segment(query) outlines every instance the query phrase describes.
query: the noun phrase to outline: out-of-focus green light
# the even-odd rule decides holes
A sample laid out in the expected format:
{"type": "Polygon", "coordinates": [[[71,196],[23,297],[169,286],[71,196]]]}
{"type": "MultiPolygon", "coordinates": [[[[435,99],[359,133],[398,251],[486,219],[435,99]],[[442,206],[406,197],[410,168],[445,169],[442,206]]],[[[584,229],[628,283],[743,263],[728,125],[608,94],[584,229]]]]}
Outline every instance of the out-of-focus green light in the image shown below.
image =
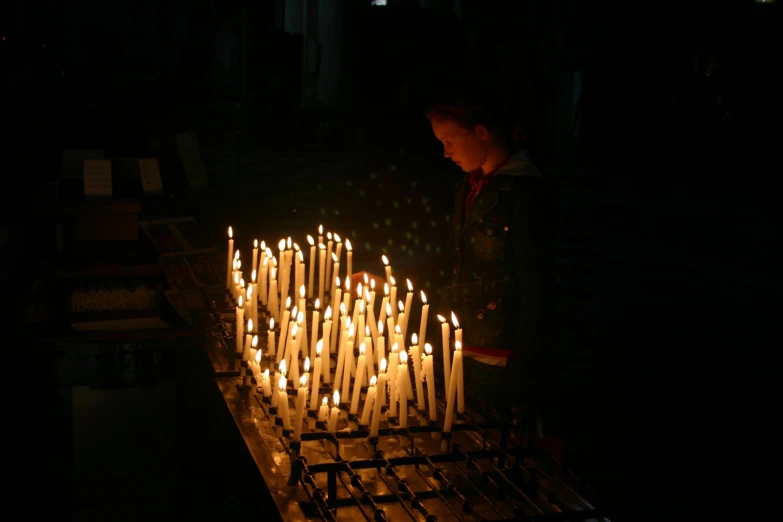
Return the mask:
{"type": "Polygon", "coordinates": [[[394,200],[393,203],[393,207],[395,208],[399,208],[399,202],[396,200],[394,200]]]}
{"type": "Polygon", "coordinates": [[[425,283],[425,287],[428,289],[432,288],[431,287],[431,282],[430,280],[426,280],[425,283]]]}
{"type": "Polygon", "coordinates": [[[388,254],[388,251],[386,247],[384,245],[381,249],[382,253],[386,254],[387,252],[388,254]]]}
{"type": "Polygon", "coordinates": [[[448,223],[450,221],[451,217],[451,215],[450,214],[446,214],[445,217],[445,222],[448,223]]]}
{"type": "Polygon", "coordinates": [[[363,197],[367,194],[366,193],[364,189],[360,189],[359,191],[359,195],[362,197],[363,197]]]}
{"type": "Polygon", "coordinates": [[[393,246],[394,244],[394,242],[392,238],[390,238],[387,240],[387,244],[390,246],[393,246]]]}
{"type": "Polygon", "coordinates": [[[439,253],[441,252],[441,247],[439,246],[436,247],[436,252],[439,253]]]}
{"type": "Polygon", "coordinates": [[[423,204],[427,204],[429,200],[427,196],[421,198],[422,205],[423,204]]]}
{"type": "Polygon", "coordinates": [[[445,276],[445,273],[443,269],[440,269],[439,271],[439,275],[444,276],[445,276]]]}
{"type": "Polygon", "coordinates": [[[432,248],[430,244],[429,243],[425,245],[425,248],[428,253],[431,252],[432,248]]]}
{"type": "Polygon", "coordinates": [[[430,223],[433,228],[435,228],[437,225],[437,221],[433,219],[429,221],[431,222],[430,223]]]}
{"type": "Polygon", "coordinates": [[[419,245],[420,242],[420,238],[418,237],[414,237],[414,243],[415,245],[419,245]]]}
{"type": "Polygon", "coordinates": [[[385,224],[390,227],[392,226],[392,222],[391,218],[386,218],[385,220],[385,224]]]}
{"type": "Polygon", "coordinates": [[[321,208],[320,211],[320,212],[322,216],[326,216],[327,214],[327,212],[325,208],[321,208]]]}
{"type": "Polygon", "coordinates": [[[406,232],[406,238],[410,240],[413,236],[411,232],[407,231],[409,232],[406,232]]]}
{"type": "Polygon", "coordinates": [[[385,184],[381,182],[380,181],[377,185],[378,188],[381,189],[385,187],[385,184]]]}
{"type": "Polygon", "coordinates": [[[356,238],[357,236],[357,234],[356,229],[352,229],[351,232],[351,237],[356,238]]]}
{"type": "Polygon", "coordinates": [[[397,170],[397,165],[395,164],[393,164],[389,166],[389,170],[392,172],[396,172],[397,170]]]}
{"type": "Polygon", "coordinates": [[[425,213],[429,214],[431,211],[431,207],[429,206],[425,206],[424,211],[425,209],[425,213]]]}
{"type": "Polygon", "coordinates": [[[411,223],[411,227],[414,229],[417,229],[418,227],[418,225],[416,221],[412,221],[411,223]]]}
{"type": "Polygon", "coordinates": [[[371,245],[368,241],[364,243],[364,245],[366,250],[371,250],[371,245]]]}
{"type": "Polygon", "coordinates": [[[410,187],[412,188],[416,188],[418,184],[418,181],[416,180],[412,180],[410,183],[410,187]]]}
{"type": "Polygon", "coordinates": [[[407,250],[407,246],[406,244],[402,244],[400,247],[402,251],[406,251],[407,250]]]}
{"type": "Polygon", "coordinates": [[[408,255],[411,256],[415,255],[414,254],[413,250],[408,249],[410,250],[408,250],[408,255]]]}
{"type": "Polygon", "coordinates": [[[369,173],[369,178],[374,180],[375,179],[377,178],[377,172],[373,171],[369,173]]]}
{"type": "Polygon", "coordinates": [[[411,205],[413,200],[412,199],[411,197],[407,197],[406,200],[406,202],[410,205],[411,205]]]}
{"type": "Polygon", "coordinates": [[[346,180],[345,184],[349,187],[353,186],[353,181],[351,180],[346,180]]]}
{"type": "Polygon", "coordinates": [[[379,224],[377,221],[372,223],[374,224],[372,225],[374,229],[379,229],[379,224]]]}
{"type": "Polygon", "coordinates": [[[338,216],[340,215],[340,213],[339,209],[334,209],[333,211],[333,215],[338,216]]]}

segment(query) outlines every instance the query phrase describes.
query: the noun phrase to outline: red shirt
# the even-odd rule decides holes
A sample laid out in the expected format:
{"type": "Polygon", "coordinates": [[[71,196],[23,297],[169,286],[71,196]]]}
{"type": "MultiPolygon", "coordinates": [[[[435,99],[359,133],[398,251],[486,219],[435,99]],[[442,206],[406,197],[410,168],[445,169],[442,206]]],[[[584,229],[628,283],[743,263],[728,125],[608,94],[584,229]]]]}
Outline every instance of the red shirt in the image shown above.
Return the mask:
{"type": "Polygon", "coordinates": [[[466,212],[466,216],[468,215],[472,206],[473,202],[478,194],[489,181],[493,175],[498,171],[496,170],[486,174],[483,174],[481,168],[480,168],[470,173],[469,181],[471,188],[466,198],[465,204],[466,212]]]}

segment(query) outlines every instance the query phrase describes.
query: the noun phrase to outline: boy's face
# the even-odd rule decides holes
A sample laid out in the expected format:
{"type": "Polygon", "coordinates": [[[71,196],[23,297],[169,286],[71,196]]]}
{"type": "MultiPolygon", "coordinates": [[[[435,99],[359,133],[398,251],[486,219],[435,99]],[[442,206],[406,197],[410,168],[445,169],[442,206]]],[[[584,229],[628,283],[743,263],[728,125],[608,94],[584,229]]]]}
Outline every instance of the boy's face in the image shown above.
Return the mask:
{"type": "Polygon", "coordinates": [[[436,138],[444,145],[444,157],[450,159],[465,172],[472,172],[480,168],[486,160],[489,152],[489,134],[484,126],[478,125],[471,131],[448,119],[434,118],[431,122],[431,127],[436,138]]]}

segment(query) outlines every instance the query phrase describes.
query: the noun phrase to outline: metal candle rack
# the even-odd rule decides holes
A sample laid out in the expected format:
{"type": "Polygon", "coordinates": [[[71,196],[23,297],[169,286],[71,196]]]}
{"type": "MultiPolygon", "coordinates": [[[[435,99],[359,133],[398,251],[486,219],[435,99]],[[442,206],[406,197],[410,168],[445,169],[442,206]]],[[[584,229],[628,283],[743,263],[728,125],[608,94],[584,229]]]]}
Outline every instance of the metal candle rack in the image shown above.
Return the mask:
{"type": "MultiPolygon", "coordinates": [[[[370,438],[367,427],[359,425],[355,415],[349,415],[347,404],[343,404],[337,431],[331,434],[309,409],[300,441],[293,441],[292,432],[284,429],[271,400],[256,392],[255,387],[244,386],[244,361],[237,364],[230,329],[221,324],[232,315],[230,307],[218,308],[212,295],[209,318],[222,340],[217,345],[218,350],[225,350],[233,370],[220,375],[220,388],[270,489],[278,492],[276,502],[285,520],[405,520],[552,520],[609,520],[587,497],[593,494],[541,449],[532,445],[516,447],[510,444],[511,424],[500,417],[482,416],[473,411],[457,416],[450,433],[441,432],[445,406],[442,396],[438,397],[439,422],[428,421],[425,413],[409,408],[409,426],[405,428],[389,425],[378,430],[378,437],[370,438]]],[[[294,412],[295,390],[289,389],[290,412],[294,412]]],[[[319,388],[319,397],[331,393],[331,386],[319,388]]]]}

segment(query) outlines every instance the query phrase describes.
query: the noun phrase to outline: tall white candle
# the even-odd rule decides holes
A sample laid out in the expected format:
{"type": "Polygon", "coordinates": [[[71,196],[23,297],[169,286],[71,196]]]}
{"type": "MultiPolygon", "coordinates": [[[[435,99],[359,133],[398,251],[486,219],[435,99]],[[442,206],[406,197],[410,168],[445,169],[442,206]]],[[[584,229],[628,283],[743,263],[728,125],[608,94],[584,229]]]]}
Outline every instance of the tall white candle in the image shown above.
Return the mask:
{"type": "Polygon", "coordinates": [[[398,381],[397,385],[400,408],[399,415],[399,427],[406,428],[408,424],[408,407],[407,405],[408,395],[406,391],[410,386],[410,382],[408,366],[408,358],[407,354],[404,350],[400,352],[399,358],[400,362],[398,366],[398,373],[397,375],[398,381]]]}
{"type": "Polygon", "coordinates": [[[378,321],[377,327],[378,335],[376,338],[375,349],[375,357],[380,365],[380,360],[386,357],[385,348],[384,328],[382,321],[378,321]]]}
{"type": "MultiPolygon", "coordinates": [[[[362,286],[360,282],[357,286],[357,299],[354,303],[354,307],[352,319],[352,324],[357,325],[357,334],[364,331],[363,325],[359,325],[359,320],[360,308],[363,314],[363,308],[364,302],[361,298],[362,296],[361,292],[362,286]],[[360,329],[359,326],[363,326],[360,329]]],[[[358,334],[357,339],[355,346],[358,344],[358,334]]]]}
{"type": "Polygon", "coordinates": [[[324,382],[328,385],[330,381],[331,361],[331,355],[334,351],[333,347],[334,345],[332,339],[337,338],[332,332],[332,310],[331,306],[328,306],[324,315],[323,332],[323,338],[326,351],[323,357],[324,359],[324,382]]]}
{"type": "Polygon", "coordinates": [[[349,239],[346,239],[346,253],[347,257],[346,268],[346,279],[350,279],[353,273],[352,268],[353,254],[351,244],[349,239]]]}
{"type": "Polygon", "coordinates": [[[259,244],[257,239],[254,239],[254,246],[252,252],[252,265],[251,267],[252,271],[256,271],[258,267],[258,248],[259,244]]]}
{"type": "Polygon", "coordinates": [[[370,414],[374,405],[374,400],[376,396],[377,389],[376,385],[377,381],[377,377],[373,376],[370,380],[359,424],[362,426],[368,426],[370,419],[370,414]]]}
{"type": "Polygon", "coordinates": [[[300,268],[302,263],[302,255],[299,249],[298,244],[294,243],[294,282],[295,280],[294,288],[304,287],[304,282],[300,268]]]}
{"type": "Polygon", "coordinates": [[[314,310],[312,314],[311,332],[310,343],[310,355],[311,359],[315,359],[316,345],[318,337],[319,332],[320,310],[320,302],[317,298],[314,304],[314,310]]]}
{"type": "Polygon", "coordinates": [[[389,366],[388,371],[389,375],[388,379],[389,385],[389,396],[390,408],[389,417],[397,417],[397,406],[398,396],[397,398],[398,383],[399,351],[398,343],[393,343],[389,357],[389,366]]]}
{"type": "Polygon", "coordinates": [[[319,291],[318,296],[319,300],[323,301],[324,297],[326,282],[325,276],[326,274],[326,247],[321,243],[318,245],[319,249],[319,291]]]}
{"type": "Polygon", "coordinates": [[[261,376],[261,384],[263,392],[264,397],[271,397],[271,393],[270,374],[269,369],[266,369],[261,376]]]}
{"type": "MultiPolygon", "coordinates": [[[[375,318],[375,314],[372,306],[369,302],[367,305],[367,325],[370,327],[372,338],[376,340],[379,336],[378,323],[375,318]]],[[[373,360],[376,365],[380,359],[376,358],[373,360]]]]}
{"type": "Polygon", "coordinates": [[[459,323],[456,316],[452,310],[451,317],[451,319],[455,329],[454,334],[455,332],[455,342],[460,342],[461,345],[462,341],[462,331],[459,325],[459,323]]]}
{"type": "MultiPolygon", "coordinates": [[[[355,334],[353,324],[349,328],[349,334],[347,338],[344,352],[342,378],[341,385],[342,383],[342,400],[348,403],[349,395],[349,387],[352,375],[353,363],[353,340],[355,334]]],[[[338,361],[338,367],[339,365],[339,359],[338,361]]]]}
{"type": "Polygon", "coordinates": [[[435,385],[433,360],[432,353],[432,348],[430,344],[426,342],[422,363],[424,375],[426,380],[429,410],[429,419],[433,421],[437,420],[435,385]]]}
{"type": "Polygon", "coordinates": [[[411,356],[413,360],[414,370],[414,379],[416,383],[416,394],[417,406],[420,411],[425,410],[425,400],[422,380],[421,353],[418,344],[418,338],[415,332],[412,336],[412,343],[410,350],[411,356]]]}
{"type": "MultiPolygon", "coordinates": [[[[343,295],[343,303],[345,306],[345,313],[349,313],[351,309],[350,307],[351,301],[351,294],[350,290],[351,286],[351,280],[347,276],[344,280],[345,285],[345,289],[343,295]]],[[[342,308],[341,309],[341,313],[343,313],[342,308]]]]}
{"type": "Polygon", "coordinates": [[[329,409],[328,408],[328,396],[324,396],[321,405],[319,409],[318,417],[318,421],[323,422],[327,422],[328,418],[329,409]]]}
{"type": "Polygon", "coordinates": [[[333,396],[333,406],[331,410],[327,428],[328,433],[336,433],[337,422],[339,417],[339,413],[340,395],[339,391],[335,390],[333,396]]]}
{"type": "Polygon", "coordinates": [[[392,269],[389,263],[389,261],[386,255],[382,255],[382,261],[385,267],[385,275],[386,273],[387,284],[391,285],[392,269]]]}
{"type": "Polygon", "coordinates": [[[387,372],[386,374],[387,363],[386,359],[382,359],[379,370],[377,384],[377,390],[373,408],[373,412],[371,424],[370,436],[374,438],[378,436],[381,413],[381,405],[385,402],[384,398],[387,382],[387,372]]]}
{"type": "Polygon", "coordinates": [[[301,436],[302,426],[304,419],[304,414],[307,397],[308,388],[307,387],[308,380],[306,375],[301,375],[300,382],[297,392],[295,415],[295,420],[293,438],[296,442],[301,441],[301,436]]]}
{"type": "Polygon", "coordinates": [[[317,406],[317,397],[319,389],[322,366],[322,357],[321,357],[323,345],[323,339],[316,342],[316,356],[314,359],[314,365],[312,387],[310,402],[310,410],[315,411],[317,406]]]}
{"type": "Polygon", "coordinates": [[[258,321],[258,296],[257,271],[253,270],[251,277],[251,281],[250,290],[253,296],[251,301],[252,313],[252,317],[255,324],[259,324],[258,321]]]}
{"type": "Polygon", "coordinates": [[[358,366],[356,376],[353,387],[353,394],[351,402],[350,413],[353,414],[357,414],[361,390],[364,380],[366,359],[365,352],[365,346],[360,346],[360,354],[358,358],[358,366]]]}
{"type": "MultiPolygon", "coordinates": [[[[341,303],[342,296],[341,281],[339,277],[335,277],[335,290],[333,294],[330,299],[330,306],[334,308],[335,312],[338,310],[341,303]]],[[[333,344],[330,348],[333,353],[334,351],[334,347],[333,344]]]]}
{"type": "MultiPolygon", "coordinates": [[[[336,257],[338,262],[340,261],[341,257],[342,247],[342,243],[341,239],[339,235],[335,233],[334,235],[334,239],[336,247],[336,257]]],[[[337,275],[337,270],[333,271],[332,279],[334,279],[337,275]]]]}
{"type": "Polygon", "coordinates": [[[316,250],[314,240],[312,236],[308,234],[307,239],[310,246],[310,254],[308,262],[309,263],[308,292],[308,298],[312,299],[313,295],[314,283],[314,277],[316,261],[316,255],[315,257],[316,250]]]}
{"type": "Polygon", "coordinates": [[[339,389],[343,381],[350,378],[350,372],[346,372],[344,371],[346,364],[346,354],[349,349],[349,346],[352,351],[354,330],[353,325],[349,325],[348,332],[343,341],[339,346],[338,357],[334,381],[333,387],[335,390],[339,389]]]}
{"type": "Polygon", "coordinates": [[[333,273],[330,279],[331,282],[330,295],[334,295],[336,290],[336,280],[339,276],[339,272],[340,264],[339,260],[336,255],[332,252],[333,269],[333,273]]]}
{"type": "Polygon", "coordinates": [[[243,349],[243,360],[246,361],[249,359],[249,351],[251,347],[252,337],[252,333],[254,326],[252,319],[249,319],[247,323],[247,329],[245,335],[245,341],[243,349]]]}
{"type": "Polygon", "coordinates": [[[422,301],[421,317],[419,333],[419,341],[420,345],[424,345],[426,340],[426,336],[429,306],[425,293],[422,290],[420,294],[422,301]]]}
{"type": "Polygon", "coordinates": [[[327,231],[327,240],[326,263],[326,268],[325,281],[330,282],[332,281],[332,271],[333,255],[332,257],[333,244],[332,233],[327,231]]]}
{"type": "Polygon", "coordinates": [[[406,280],[409,290],[406,296],[405,306],[404,311],[405,315],[405,319],[402,326],[403,336],[404,338],[407,334],[408,326],[411,312],[411,308],[413,295],[413,286],[410,280],[406,280]]]}
{"type": "Polygon", "coordinates": [[[318,230],[318,244],[320,244],[324,243],[323,230],[323,225],[319,225],[318,230]]]}
{"type": "Polygon", "coordinates": [[[398,327],[404,339],[405,335],[405,326],[406,318],[404,310],[404,305],[402,301],[398,301],[398,308],[399,312],[396,320],[395,321],[395,333],[398,327]]]}
{"type": "Polygon", "coordinates": [[[367,380],[375,374],[374,366],[375,356],[372,341],[372,336],[369,330],[369,327],[365,326],[365,337],[363,341],[363,346],[368,358],[366,365],[367,380]]]}
{"type": "Polygon", "coordinates": [[[280,336],[278,343],[276,358],[276,363],[279,364],[285,354],[285,346],[288,339],[288,333],[290,317],[290,311],[287,309],[290,305],[290,298],[286,304],[286,310],[284,311],[282,319],[280,323],[280,336]]]}
{"type": "MultiPolygon", "coordinates": [[[[290,354],[290,360],[291,374],[294,384],[294,388],[298,389],[299,381],[299,358],[301,343],[303,338],[306,337],[306,327],[303,327],[301,322],[297,321],[295,325],[296,330],[292,339],[292,346],[290,354]]],[[[298,315],[302,314],[300,311],[298,315]]]]}
{"type": "Polygon", "coordinates": [[[268,357],[271,357],[270,354],[276,354],[275,333],[274,329],[275,325],[274,317],[270,318],[268,330],[267,335],[267,346],[266,350],[267,350],[268,357]]]}
{"type": "Polygon", "coordinates": [[[270,270],[271,277],[268,295],[268,310],[276,320],[281,322],[281,313],[278,298],[276,274],[276,268],[272,267],[270,270]]]}
{"type": "Polygon", "coordinates": [[[394,277],[392,277],[391,291],[389,298],[389,302],[393,306],[391,307],[395,325],[399,324],[398,317],[399,313],[398,309],[395,305],[397,302],[397,288],[396,283],[394,277]]]}
{"type": "Polygon", "coordinates": [[[226,283],[227,289],[232,290],[233,286],[233,272],[234,250],[233,228],[230,225],[228,228],[228,238],[227,264],[226,283]]]}
{"type": "Polygon", "coordinates": [[[455,340],[455,348],[450,381],[447,396],[447,405],[443,432],[450,432],[452,427],[455,403],[457,398],[457,385],[458,377],[462,364],[462,359],[461,342],[455,340]]]}
{"type": "Polygon", "coordinates": [[[372,279],[371,279],[369,284],[370,288],[369,296],[368,305],[370,308],[374,308],[375,298],[376,294],[375,289],[376,283],[374,278],[372,279]]]}
{"type": "Polygon", "coordinates": [[[280,377],[279,386],[278,411],[278,415],[282,420],[284,429],[291,430],[291,423],[290,412],[288,402],[288,397],[286,389],[287,383],[286,377],[280,377]]]}
{"type": "Polygon", "coordinates": [[[243,352],[244,321],[244,306],[243,297],[239,296],[236,309],[236,334],[235,332],[236,341],[235,352],[243,352]]]}
{"type": "MultiPolygon", "coordinates": [[[[385,322],[387,318],[387,314],[388,314],[391,308],[387,306],[389,303],[389,294],[390,288],[387,282],[384,285],[384,297],[381,304],[379,319],[381,322],[385,322]]],[[[390,334],[392,330],[391,329],[390,334]]]]}
{"type": "Polygon", "coordinates": [[[269,257],[264,257],[263,262],[262,260],[259,279],[260,287],[259,291],[260,293],[259,297],[262,305],[267,306],[268,302],[268,276],[269,266],[268,268],[269,261],[269,257]]]}
{"type": "Polygon", "coordinates": [[[448,389],[450,377],[450,364],[451,360],[450,349],[450,327],[446,319],[442,316],[438,314],[437,318],[441,323],[442,345],[443,368],[444,374],[444,394],[448,392],[448,389]]]}

